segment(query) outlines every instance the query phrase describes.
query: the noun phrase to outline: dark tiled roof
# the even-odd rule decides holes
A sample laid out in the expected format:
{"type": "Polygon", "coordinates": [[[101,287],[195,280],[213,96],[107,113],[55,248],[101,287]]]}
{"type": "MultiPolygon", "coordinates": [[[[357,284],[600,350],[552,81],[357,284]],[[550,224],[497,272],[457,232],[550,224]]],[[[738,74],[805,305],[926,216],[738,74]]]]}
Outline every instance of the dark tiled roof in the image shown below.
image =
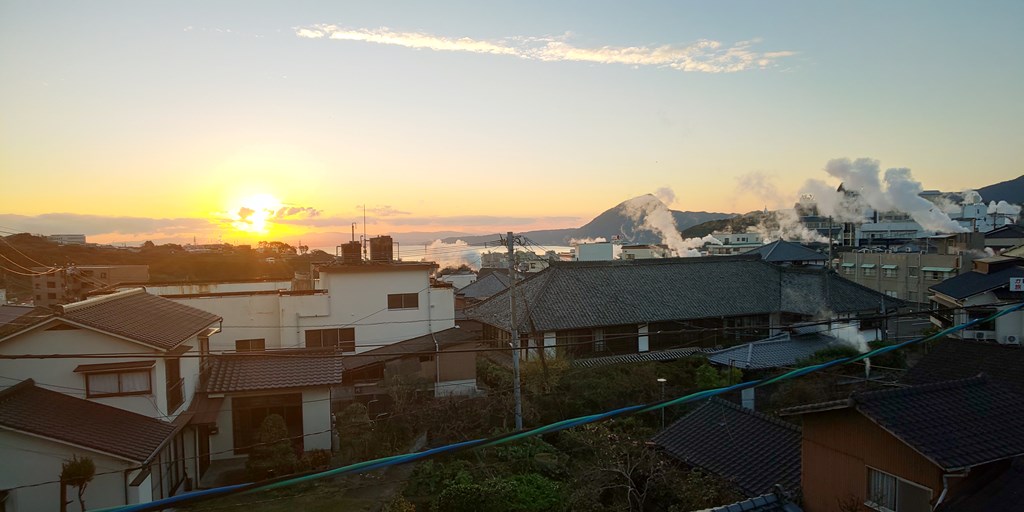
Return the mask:
{"type": "Polygon", "coordinates": [[[54,311],[50,309],[42,307],[10,306],[4,305],[0,307],[0,339],[28,328],[41,323],[56,316],[54,311]]]}
{"type": "Polygon", "coordinates": [[[944,339],[935,343],[921,360],[901,377],[900,381],[906,384],[917,385],[968,378],[983,373],[999,386],[1024,396],[1024,347],[950,339],[944,339]]]}
{"type": "Polygon", "coordinates": [[[1019,511],[1024,510],[1024,459],[1017,458],[1008,468],[993,477],[988,475],[976,479],[985,482],[975,488],[961,490],[950,500],[943,504],[938,510],[942,512],[980,512],[1003,511],[1019,511]]]}
{"type": "Polygon", "coordinates": [[[35,386],[31,378],[0,392],[0,426],[57,440],[126,458],[133,461],[145,462],[174,431],[174,427],[169,423],[121,409],[78,398],[35,386]]]}
{"type": "Polygon", "coordinates": [[[655,436],[651,441],[664,449],[666,453],[688,465],[703,468],[733,482],[748,496],[755,496],[769,491],[778,483],[788,490],[799,489],[801,461],[800,455],[801,435],[800,428],[788,422],[718,399],[711,399],[655,436]]]}
{"type": "Polygon", "coordinates": [[[802,512],[801,508],[774,493],[769,493],[732,504],[711,508],[699,512],[802,512]]]}
{"type": "Polygon", "coordinates": [[[732,366],[743,369],[763,369],[793,366],[797,360],[806,358],[837,343],[836,338],[822,334],[811,334],[793,337],[787,334],[783,334],[764,340],[728,348],[708,354],[708,360],[714,363],[725,366],[732,366]]]}
{"type": "Polygon", "coordinates": [[[931,290],[958,300],[963,299],[992,290],[1009,287],[1009,278],[1014,277],[1024,277],[1024,266],[1013,266],[989,274],[973,271],[960,274],[929,288],[931,290]]]}
{"type": "Polygon", "coordinates": [[[281,352],[273,355],[261,354],[256,355],[242,354],[224,355],[212,357],[208,376],[203,391],[210,393],[222,393],[334,385],[342,383],[343,359],[331,353],[306,354],[293,352],[281,352]]]}
{"type": "Polygon", "coordinates": [[[799,244],[782,240],[777,240],[747,252],[746,254],[757,254],[761,256],[762,260],[772,263],[814,261],[827,261],[827,256],[799,244]]]}
{"type": "Polygon", "coordinates": [[[672,361],[683,358],[699,353],[706,352],[701,348],[688,347],[661,351],[653,351],[637,353],[598,357],[576,359],[571,363],[575,367],[592,368],[620,364],[652,362],[672,361]]]}
{"type": "Polygon", "coordinates": [[[1024,398],[998,386],[983,376],[898,389],[875,391],[854,394],[852,398],[857,410],[945,470],[957,470],[1024,454],[1024,398]]]}
{"type": "Polygon", "coordinates": [[[984,234],[985,239],[1016,238],[1020,238],[1024,237],[1024,227],[1017,225],[1007,225],[989,231],[984,234]]]}
{"type": "Polygon", "coordinates": [[[141,289],[132,289],[63,306],[62,318],[103,331],[135,340],[144,344],[163,349],[171,349],[222,319],[219,316],[148,293],[141,289]]]}
{"type": "MultiPolygon", "coordinates": [[[[780,311],[811,315],[827,310],[838,313],[878,310],[883,301],[889,308],[902,303],[825,270],[777,266],[762,261],[756,256],[742,257],[677,258],[599,262],[552,262],[550,267],[516,285],[519,332],[549,331],[716,317],[764,314],[780,311]]],[[[468,310],[469,317],[494,326],[507,326],[509,322],[509,298],[506,290],[468,310]]]]}
{"type": "Polygon", "coordinates": [[[406,340],[357,354],[344,356],[341,359],[345,370],[351,370],[363,367],[375,363],[399,358],[405,355],[434,352],[436,347],[434,343],[436,338],[438,346],[441,350],[450,347],[474,341],[480,339],[480,332],[472,329],[450,328],[436,333],[406,340]]]}
{"type": "Polygon", "coordinates": [[[489,273],[459,290],[459,293],[463,295],[467,298],[484,299],[502,291],[508,287],[509,279],[507,274],[493,273],[489,273]]]}

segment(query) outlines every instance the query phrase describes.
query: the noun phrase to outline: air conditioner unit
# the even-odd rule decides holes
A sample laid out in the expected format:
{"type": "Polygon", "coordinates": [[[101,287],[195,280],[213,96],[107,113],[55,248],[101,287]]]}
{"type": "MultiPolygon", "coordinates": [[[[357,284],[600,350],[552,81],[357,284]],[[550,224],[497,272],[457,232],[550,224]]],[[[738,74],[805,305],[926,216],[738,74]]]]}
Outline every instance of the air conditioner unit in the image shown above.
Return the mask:
{"type": "Polygon", "coordinates": [[[1020,343],[1020,337],[1015,335],[1008,335],[1006,336],[1005,337],[1005,341],[1008,343],[1020,343]]]}
{"type": "Polygon", "coordinates": [[[986,339],[986,333],[981,331],[977,331],[973,334],[975,335],[975,339],[979,340],[983,340],[986,339]]]}

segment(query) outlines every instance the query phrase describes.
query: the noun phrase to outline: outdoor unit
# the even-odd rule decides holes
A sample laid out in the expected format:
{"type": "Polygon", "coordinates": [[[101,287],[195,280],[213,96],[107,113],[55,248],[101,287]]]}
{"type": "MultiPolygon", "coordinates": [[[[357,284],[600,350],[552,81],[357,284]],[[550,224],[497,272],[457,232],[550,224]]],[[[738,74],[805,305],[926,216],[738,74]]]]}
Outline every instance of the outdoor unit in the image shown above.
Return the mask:
{"type": "Polygon", "coordinates": [[[977,331],[973,334],[975,334],[975,339],[979,340],[983,340],[986,339],[986,334],[981,331],[977,331]]]}
{"type": "Polygon", "coordinates": [[[1018,343],[1020,342],[1020,338],[1018,336],[1014,335],[1007,335],[1004,340],[1008,343],[1018,343]]]}

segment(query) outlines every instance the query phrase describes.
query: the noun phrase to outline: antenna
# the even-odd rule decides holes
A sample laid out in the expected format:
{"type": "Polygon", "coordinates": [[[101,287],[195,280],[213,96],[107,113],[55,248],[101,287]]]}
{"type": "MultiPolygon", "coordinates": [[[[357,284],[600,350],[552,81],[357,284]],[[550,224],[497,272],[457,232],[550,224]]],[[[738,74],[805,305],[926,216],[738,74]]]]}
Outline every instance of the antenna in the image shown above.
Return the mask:
{"type": "Polygon", "coordinates": [[[364,202],[363,209],[363,242],[364,240],[363,249],[363,256],[364,260],[367,259],[367,249],[365,241],[367,240],[366,225],[366,206],[364,202]]]}

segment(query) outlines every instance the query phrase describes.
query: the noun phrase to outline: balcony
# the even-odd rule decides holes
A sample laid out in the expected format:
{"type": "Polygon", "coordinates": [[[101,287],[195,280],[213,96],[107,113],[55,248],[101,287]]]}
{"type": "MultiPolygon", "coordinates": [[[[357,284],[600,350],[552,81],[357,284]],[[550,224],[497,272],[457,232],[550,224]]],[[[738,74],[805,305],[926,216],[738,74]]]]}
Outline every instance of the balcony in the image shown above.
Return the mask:
{"type": "Polygon", "coordinates": [[[170,415],[174,413],[184,402],[184,378],[180,378],[173,382],[168,382],[167,389],[167,414],[170,415]]]}

